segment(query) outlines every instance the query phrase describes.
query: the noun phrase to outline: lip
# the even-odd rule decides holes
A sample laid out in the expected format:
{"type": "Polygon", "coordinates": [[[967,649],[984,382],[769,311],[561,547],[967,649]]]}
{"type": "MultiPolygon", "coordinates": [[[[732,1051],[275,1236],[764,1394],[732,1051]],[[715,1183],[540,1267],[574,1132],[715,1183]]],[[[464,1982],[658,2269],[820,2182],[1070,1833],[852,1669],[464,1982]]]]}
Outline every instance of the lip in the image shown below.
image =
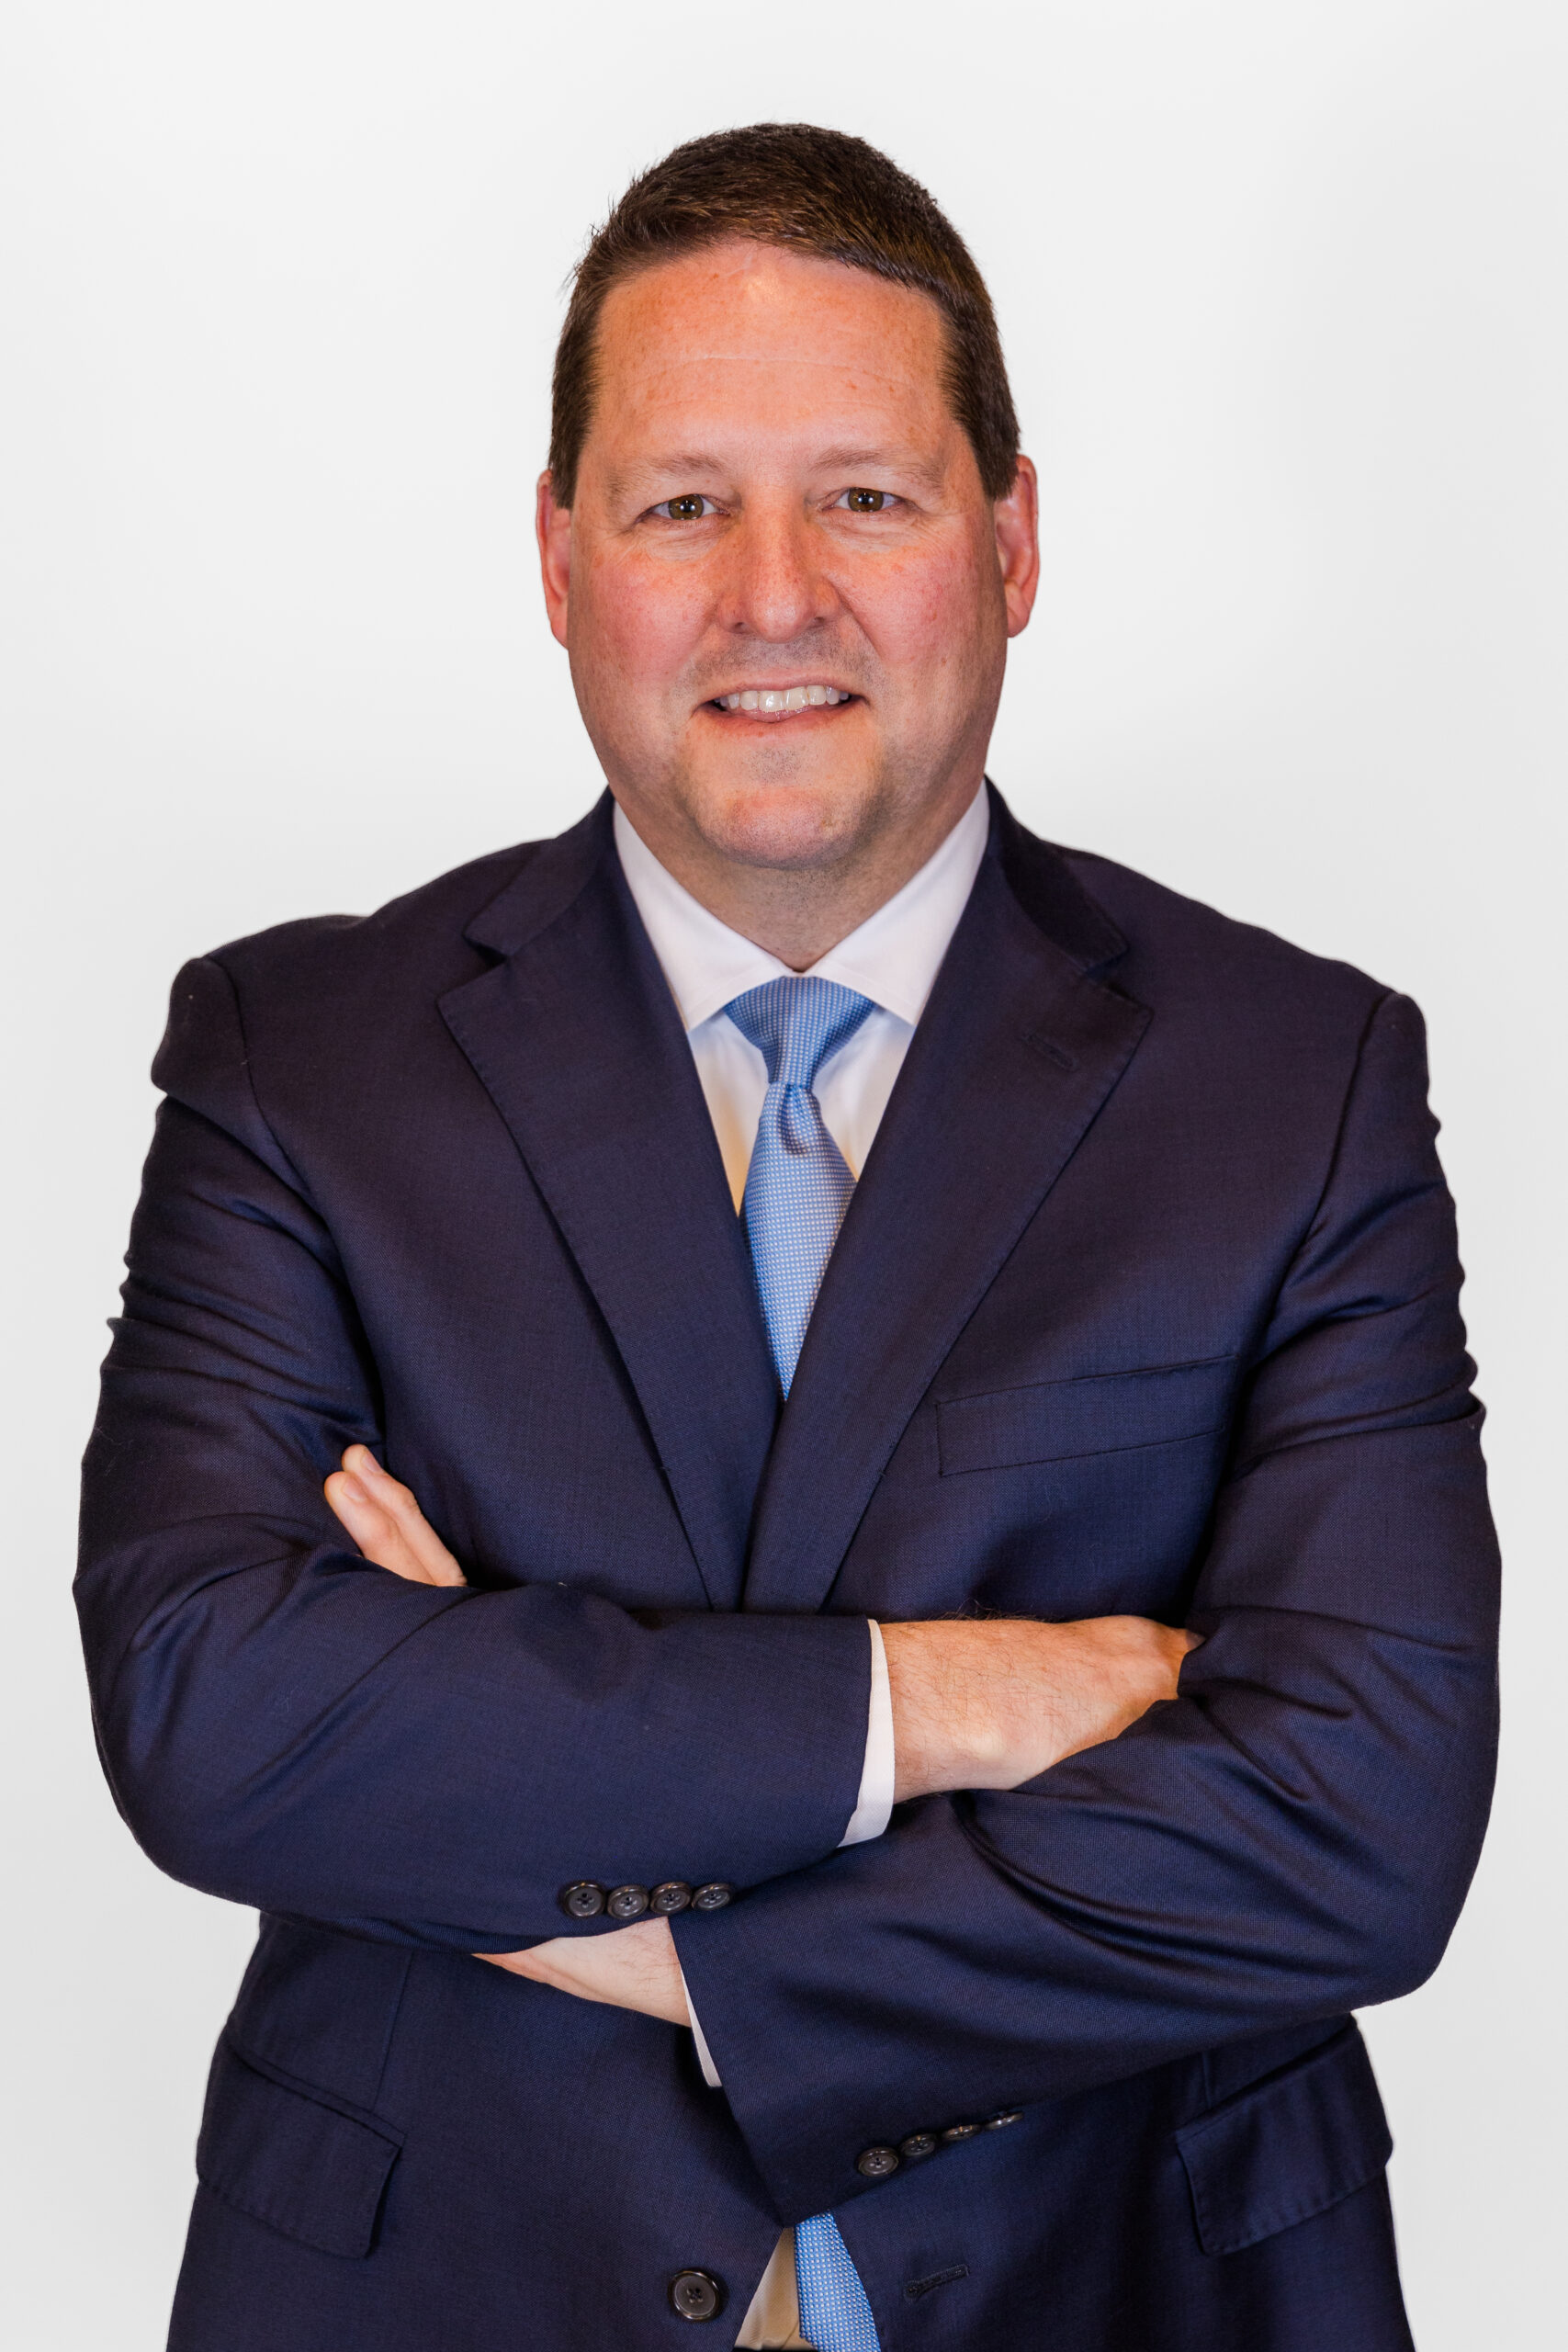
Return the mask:
{"type": "Polygon", "coordinates": [[[733,681],[705,699],[697,707],[728,722],[750,722],[770,725],[815,718],[820,720],[865,699],[860,692],[818,673],[795,680],[772,678],[761,681],[733,681]],[[818,700],[795,708],[727,708],[727,697],[746,694],[781,697],[795,692],[807,693],[812,689],[826,689],[836,698],[830,705],[818,700]]]}

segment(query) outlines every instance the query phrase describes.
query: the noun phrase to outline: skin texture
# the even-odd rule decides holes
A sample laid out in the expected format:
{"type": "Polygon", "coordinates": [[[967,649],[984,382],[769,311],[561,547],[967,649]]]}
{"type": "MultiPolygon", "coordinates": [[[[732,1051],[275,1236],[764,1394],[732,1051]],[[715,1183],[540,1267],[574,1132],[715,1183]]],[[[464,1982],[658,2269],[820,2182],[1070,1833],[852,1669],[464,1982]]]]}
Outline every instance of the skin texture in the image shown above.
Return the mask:
{"type": "MultiPolygon", "coordinates": [[[[1012,1788],[1082,1748],[1116,1736],[1159,1700],[1175,1697],[1181,1658],[1199,1637],[1136,1618],[1116,1617],[1051,1625],[1025,1620],[940,1621],[884,1627],[893,1705],[898,1798],[964,1787],[1012,1788]]],[[[580,1997],[622,2006],[684,2026],[690,2018],[668,1921],[656,1918],[593,1938],[558,1938],[513,1953],[476,1955],[503,1968],[580,1997]]],[[[387,1474],[366,1447],[354,1446],[324,1486],[328,1502],[367,1560],[410,1580],[440,1586],[464,1585],[461,1568],[426,1521],[412,1492],[387,1474]]]]}
{"type": "MultiPolygon", "coordinates": [[[[1027,625],[1038,580],[1035,476],[1025,458],[1008,497],[989,500],[945,391],[943,322],[931,300],[861,271],[746,242],[731,242],[652,267],[612,290],[599,325],[597,396],[569,511],[541,478],[536,522],[549,625],[569,653],[581,714],[617,801],[648,847],[709,911],[796,970],[807,969],[897,892],[931,855],[979,789],[1010,638],[1027,625]],[[815,685],[839,689],[849,700],[777,718],[715,707],[733,691],[815,685]]],[[[1062,1623],[962,1620],[886,1627],[899,1799],[961,1788],[1011,1788],[1122,1729],[1176,1690],[1181,1658],[1197,1638],[1138,1618],[1062,1623]]],[[[562,1991],[683,2024],[689,2016],[671,1930],[662,1919],[484,1959],[562,1991]]],[[[465,1581],[411,1494],[356,1446],[325,1485],[326,1498],[366,1558],[391,1573],[436,1585],[465,1581]]]]}
{"type": "Polygon", "coordinates": [[[979,787],[1010,638],[1027,624],[1038,578],[1034,472],[1024,459],[1010,495],[992,503],[946,398],[942,314],[927,297],[838,265],[737,241],[660,266],[615,287],[605,303],[597,343],[599,390],[570,511],[556,505],[547,474],[539,481],[538,525],[545,597],[552,629],[568,650],[582,717],[615,797],[649,848],[711,911],[795,968],[807,967],[895,894],[937,848],[979,787]],[[714,709],[713,698],[735,690],[818,683],[851,693],[852,701],[781,719],[714,709]]]}

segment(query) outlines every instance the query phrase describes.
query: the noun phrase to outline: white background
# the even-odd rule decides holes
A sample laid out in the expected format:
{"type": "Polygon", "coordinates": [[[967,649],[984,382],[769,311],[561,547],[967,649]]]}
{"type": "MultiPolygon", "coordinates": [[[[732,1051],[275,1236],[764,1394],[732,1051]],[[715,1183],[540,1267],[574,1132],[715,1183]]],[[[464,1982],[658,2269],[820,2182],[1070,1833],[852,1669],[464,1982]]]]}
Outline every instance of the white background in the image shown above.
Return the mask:
{"type": "Polygon", "coordinates": [[[1554,1482],[1564,1303],[1556,1278],[1568,394],[1568,19],[1546,0],[1055,0],[528,7],[512,0],[7,0],[0,40],[0,457],[7,915],[9,1303],[5,1644],[6,1933],[5,2340],[17,2352],[156,2352],[178,2257],[206,2060],[248,1948],[250,1917],[163,1881],[132,1848],[97,1777],[68,1599],[75,1472],[153,1101],[144,1075],[181,959],[279,918],[371,905],[475,854],[573,820],[598,786],[534,580],[529,516],[563,277],[626,177],[682,136],[763,116],[812,118],[867,134],[934,187],[988,271],[1044,496],[1045,587],[1006,694],[992,769],[1022,817],[1412,990],[1427,1011],[1511,1587],[1504,1664],[1509,1725],[1494,1838],[1449,1958],[1430,1986],[1368,2021],[1397,2139],[1393,2191],[1420,2352],[1554,2341],[1562,2191],[1562,1562],[1554,1482]]]}

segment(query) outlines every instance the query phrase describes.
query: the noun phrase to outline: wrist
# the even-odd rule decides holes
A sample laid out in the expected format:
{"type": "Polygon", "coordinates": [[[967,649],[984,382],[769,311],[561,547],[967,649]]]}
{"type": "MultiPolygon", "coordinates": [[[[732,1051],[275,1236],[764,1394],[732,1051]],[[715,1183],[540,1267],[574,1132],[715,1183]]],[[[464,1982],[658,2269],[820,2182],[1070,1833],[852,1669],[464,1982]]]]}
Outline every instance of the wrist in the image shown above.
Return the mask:
{"type": "Polygon", "coordinates": [[[967,1621],[936,1621],[883,1626],[892,1712],[896,1764],[895,1802],[964,1787],[990,1785],[1003,1760],[1004,1743],[992,1697],[996,1626],[967,1621]]]}

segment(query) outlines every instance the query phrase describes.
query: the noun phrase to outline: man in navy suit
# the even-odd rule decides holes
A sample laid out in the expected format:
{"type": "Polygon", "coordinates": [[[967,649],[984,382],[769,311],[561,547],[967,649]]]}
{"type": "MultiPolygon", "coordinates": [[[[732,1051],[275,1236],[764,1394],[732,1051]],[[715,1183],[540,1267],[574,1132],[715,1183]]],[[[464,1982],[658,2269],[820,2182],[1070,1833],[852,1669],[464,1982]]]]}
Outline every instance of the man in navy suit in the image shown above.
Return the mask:
{"type": "Polygon", "coordinates": [[[1037,574],[1034,502],[984,284],[931,198],[859,141],[767,125],[683,147],[633,186],[583,260],[561,342],[539,528],[546,598],[610,793],[571,832],[482,860],[363,919],[314,919],[225,947],[180,974],[156,1073],[164,1092],[86,1471],[80,1602],[104,1763],[130,1826],[164,1869],[263,1915],[258,1946],[213,2064],[175,2352],[634,2352],[710,2326],[714,2344],[1074,2352],[1391,2352],[1407,2346],[1383,2173],[1391,2142],[1351,2010],[1409,1990],[1438,1962],[1477,1857],[1493,1770],[1495,1562],[1417,1013],[1401,996],[1018,826],[983,775],[1009,639],[1027,623],[1037,574]]]}

